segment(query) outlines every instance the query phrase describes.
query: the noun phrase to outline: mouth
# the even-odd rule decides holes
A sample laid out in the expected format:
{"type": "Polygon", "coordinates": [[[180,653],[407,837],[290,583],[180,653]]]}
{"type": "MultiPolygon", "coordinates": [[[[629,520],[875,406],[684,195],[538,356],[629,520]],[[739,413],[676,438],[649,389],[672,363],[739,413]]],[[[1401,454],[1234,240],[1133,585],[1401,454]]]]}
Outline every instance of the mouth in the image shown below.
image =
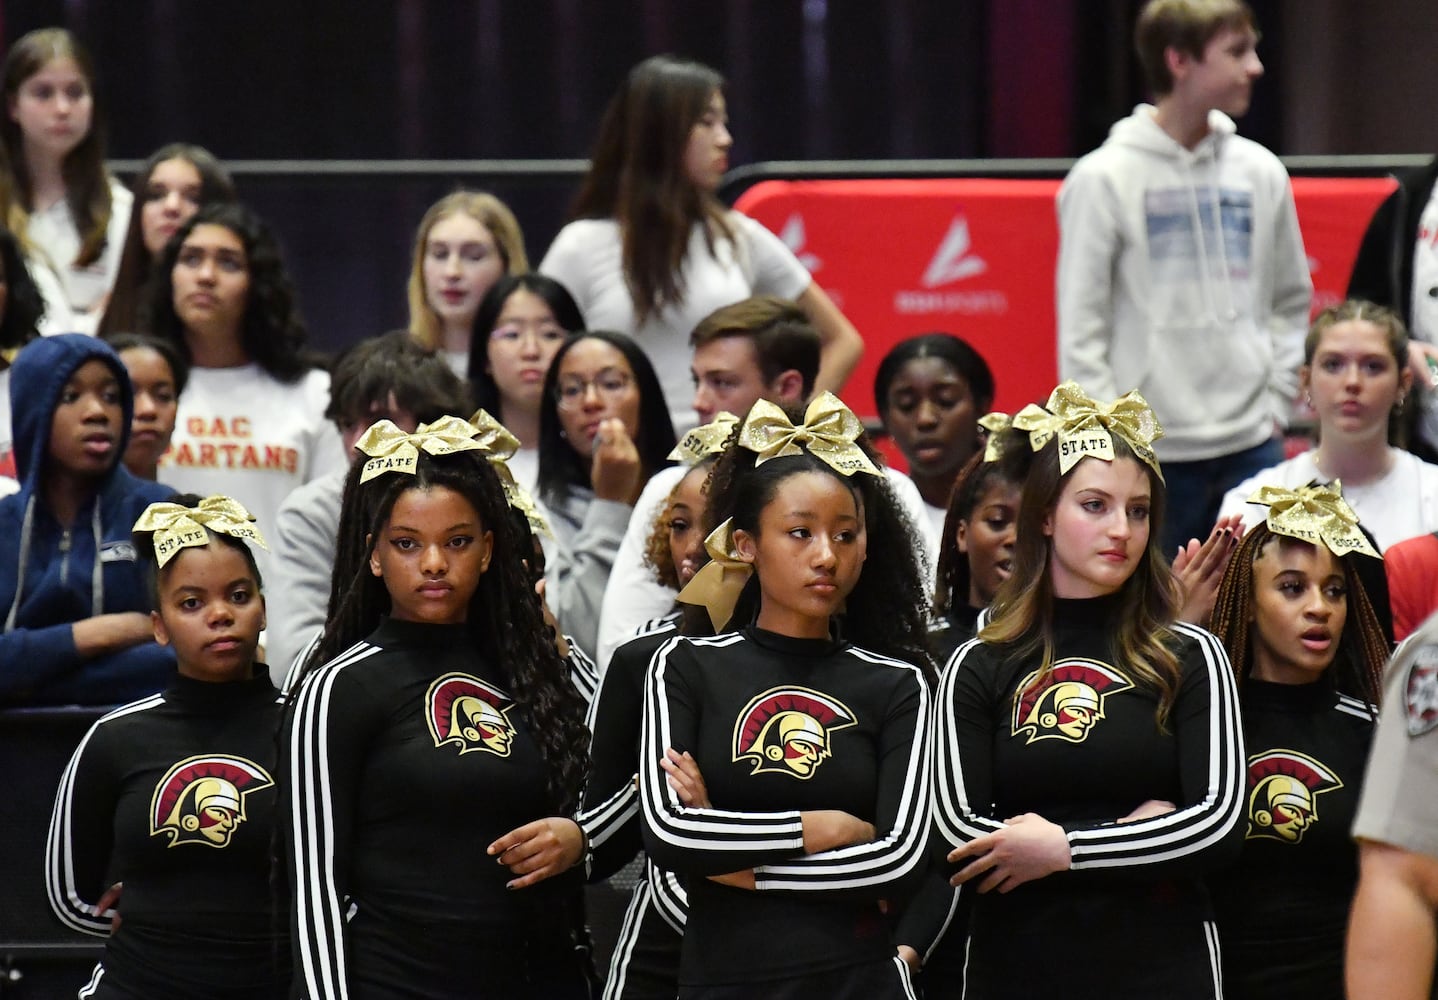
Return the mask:
{"type": "Polygon", "coordinates": [[[586,440],[593,440],[597,434],[602,421],[597,419],[586,423],[581,428],[581,432],[586,440]]]}
{"type": "Polygon", "coordinates": [[[114,438],[107,434],[93,434],[85,436],[82,440],[82,448],[87,455],[99,457],[106,457],[112,453],[116,443],[114,438]]]}
{"type": "Polygon", "coordinates": [[[936,462],[942,458],[945,449],[941,442],[919,442],[914,449],[915,458],[926,464],[930,464],[936,462]]]}
{"type": "Polygon", "coordinates": [[[997,575],[1002,579],[1007,579],[1012,573],[1012,558],[1006,558],[997,561],[994,565],[997,575]]]}
{"type": "Polygon", "coordinates": [[[1362,404],[1355,401],[1348,401],[1341,404],[1340,411],[1344,416],[1355,416],[1361,414],[1363,410],[1362,404]]]}
{"type": "Polygon", "coordinates": [[[462,304],[466,297],[466,292],[460,289],[446,289],[441,292],[441,298],[448,304],[452,306],[462,304]]]}
{"type": "Polygon", "coordinates": [[[1300,641],[1304,648],[1311,652],[1320,653],[1326,652],[1331,648],[1333,641],[1331,634],[1326,629],[1316,628],[1304,632],[1300,637],[1300,641]]]}
{"type": "Polygon", "coordinates": [[[227,653],[236,651],[242,648],[244,642],[239,638],[232,636],[223,636],[206,644],[204,648],[210,652],[219,653],[227,653]]]}
{"type": "Polygon", "coordinates": [[[189,305],[196,308],[205,309],[213,309],[217,302],[216,298],[213,294],[206,292],[197,292],[189,295],[186,300],[189,305]]]}
{"type": "Polygon", "coordinates": [[[806,589],[823,596],[830,596],[837,592],[837,586],[834,581],[826,579],[821,580],[816,580],[806,584],[806,589]]]}
{"type": "Polygon", "coordinates": [[[533,368],[525,368],[520,370],[519,375],[522,382],[526,384],[535,384],[540,383],[544,380],[545,372],[543,369],[533,368]]]}
{"type": "Polygon", "coordinates": [[[450,584],[442,582],[429,582],[418,588],[418,592],[424,597],[430,599],[441,599],[446,597],[454,590],[450,584]]]}
{"type": "Polygon", "coordinates": [[[1125,550],[1112,549],[1103,551],[1099,554],[1101,558],[1111,562],[1122,563],[1128,561],[1128,556],[1125,550]]]}

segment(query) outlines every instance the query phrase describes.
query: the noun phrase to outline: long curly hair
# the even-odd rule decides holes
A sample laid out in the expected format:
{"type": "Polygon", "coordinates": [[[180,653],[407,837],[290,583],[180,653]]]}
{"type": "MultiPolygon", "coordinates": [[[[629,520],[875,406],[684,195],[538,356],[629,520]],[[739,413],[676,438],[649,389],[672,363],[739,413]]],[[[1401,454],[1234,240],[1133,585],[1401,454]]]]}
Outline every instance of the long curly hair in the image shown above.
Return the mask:
{"type": "MultiPolygon", "coordinates": [[[[1040,671],[1035,684],[1045,683],[1054,662],[1054,594],[1051,574],[1052,542],[1042,529],[1046,518],[1053,512],[1064,487],[1078,465],[1062,475],[1059,470],[1058,441],[1056,436],[1034,455],[1025,481],[1019,510],[1012,572],[994,597],[989,623],[978,634],[982,640],[1005,648],[1006,654],[1018,658],[1039,657],[1040,671]]],[[[1121,437],[1113,435],[1114,459],[1136,461],[1145,471],[1150,485],[1149,538],[1137,567],[1121,587],[1111,646],[1115,666],[1158,695],[1157,722],[1163,728],[1177,694],[1181,666],[1169,641],[1180,604],[1180,592],[1161,544],[1166,502],[1164,483],[1155,471],[1140,460],[1121,437]]],[[[1029,449],[1028,433],[1011,429],[1001,435],[999,447],[1004,454],[1029,449]]]]}
{"type": "MultiPolygon", "coordinates": [[[[1355,552],[1335,557],[1342,570],[1347,591],[1347,617],[1333,661],[1328,668],[1338,690],[1375,707],[1380,703],[1383,671],[1389,655],[1389,644],[1361,579],[1356,560],[1370,558],[1355,552]]],[[[1209,629],[1221,640],[1233,667],[1240,694],[1255,665],[1253,620],[1256,612],[1254,565],[1274,539],[1281,545],[1302,545],[1313,544],[1273,533],[1264,522],[1247,531],[1229,561],[1217,595],[1209,629]]]]}
{"type": "Polygon", "coordinates": [[[295,382],[311,370],[321,366],[321,359],[307,348],[308,334],[299,312],[294,289],[284,265],[277,242],[267,224],[251,210],[240,203],[214,203],[203,207],[173,235],[150,279],[143,325],[146,331],[171,342],[192,362],[183,324],[174,307],[173,274],[183,243],[197,227],[204,225],[221,226],[238,236],[244,248],[249,276],[249,292],[239,334],[246,355],[268,373],[283,382],[295,382]]]}
{"type": "MultiPolygon", "coordinates": [[[[657,580],[662,586],[676,591],[680,589],[679,571],[674,561],[670,539],[673,520],[672,513],[676,495],[682,484],[692,476],[703,476],[706,490],[709,476],[717,458],[710,456],[685,471],[656,512],[647,537],[644,552],[644,564],[653,570],[657,580]]],[[[690,512],[698,521],[690,530],[702,530],[703,517],[701,512],[690,512]]]]}
{"type": "Polygon", "coordinates": [[[701,222],[707,247],[712,255],[716,238],[735,239],[723,205],[714,195],[699,189],[684,171],[684,155],[692,128],[704,115],[714,94],[723,91],[725,79],[710,67],[688,59],[659,54],[634,66],[604,112],[587,173],[572,211],[573,218],[616,219],[622,237],[622,267],[638,325],[667,305],[683,303],[682,270],[693,226],[701,222]]]}
{"type": "MultiPolygon", "coordinates": [[[[708,482],[709,499],[704,522],[706,535],[731,517],[735,528],[758,534],[760,515],[786,478],[810,471],[831,475],[855,495],[863,517],[867,539],[867,555],[859,580],[846,601],[853,613],[844,613],[839,622],[845,638],[869,650],[917,664],[933,684],[937,676],[928,643],[928,589],[913,540],[921,535],[896,498],[886,476],[859,474],[844,476],[808,452],[755,464],[757,453],[738,445],[738,427],[716,464],[708,482]]],[[[745,585],[729,625],[749,623],[758,616],[761,597],[757,572],[745,585]]],[[[859,445],[882,470],[882,458],[863,434],[859,445]]],[[[796,410],[789,417],[798,425],[803,414],[796,410]]]]}
{"type": "MultiPolygon", "coordinates": [[[[13,107],[23,83],[55,59],[73,60],[85,80],[92,102],[90,129],[82,140],[66,156],[61,168],[66,190],[66,199],[82,241],[74,261],[53,261],[57,268],[93,266],[106,248],[108,228],[113,209],[109,174],[106,167],[104,108],[96,86],[95,67],[86,47],[68,30],[53,27],[31,31],[10,45],[3,65],[3,94],[7,107],[13,107]]],[[[0,118],[0,142],[5,156],[0,157],[0,205],[4,208],[1,220],[29,249],[28,225],[33,206],[33,184],[24,150],[24,138],[18,123],[8,114],[0,118]]]]}
{"type": "Polygon", "coordinates": [[[133,207],[114,286],[97,332],[101,336],[137,330],[154,259],[145,244],[143,234],[144,205],[151,200],[149,185],[153,174],[160,164],[170,160],[182,160],[194,168],[200,179],[199,204],[237,201],[236,189],[229,174],[212,153],[198,145],[176,142],[163,145],[147,159],[132,183],[133,207]]]}
{"type": "Polygon", "coordinates": [[[384,580],[371,574],[369,558],[397,499],[407,491],[445,487],[463,496],[473,506],[483,526],[494,534],[491,561],[471,600],[467,620],[477,653],[500,675],[545,762],[548,790],[556,815],[568,814],[576,807],[588,765],[589,734],[584,724],[585,707],[556,649],[524,561],[533,558],[532,542],[518,530],[496,472],[480,454],[468,451],[435,457],[421,450],[415,476],[391,472],[362,483],[363,462],[355,462],[345,481],[327,623],[317,648],[295,682],[373,632],[392,605],[384,580]]]}
{"type": "MultiPolygon", "coordinates": [[[[0,274],[7,286],[6,298],[0,319],[0,352],[17,351],[39,335],[39,324],[45,312],[44,301],[26,266],[19,241],[6,229],[0,226],[0,274]]],[[[0,355],[0,371],[7,369],[11,362],[0,355]]]]}

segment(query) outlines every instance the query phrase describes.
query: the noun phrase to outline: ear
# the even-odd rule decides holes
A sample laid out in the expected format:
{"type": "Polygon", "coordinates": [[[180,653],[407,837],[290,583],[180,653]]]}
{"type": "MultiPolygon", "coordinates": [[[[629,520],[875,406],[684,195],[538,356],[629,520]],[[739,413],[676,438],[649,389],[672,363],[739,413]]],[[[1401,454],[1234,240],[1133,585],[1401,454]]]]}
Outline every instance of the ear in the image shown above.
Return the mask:
{"type": "Polygon", "coordinates": [[[1405,395],[1411,390],[1413,382],[1413,373],[1411,368],[1404,364],[1400,369],[1399,385],[1400,389],[1400,395],[1405,395]]]}
{"type": "Polygon", "coordinates": [[[1197,60],[1191,55],[1182,51],[1175,46],[1167,46],[1164,51],[1165,66],[1175,83],[1186,77],[1191,68],[1197,60]]]}
{"type": "Polygon", "coordinates": [[[485,531],[476,540],[476,544],[481,547],[480,576],[487,572],[493,553],[493,531],[485,531]]]}
{"type": "Polygon", "coordinates": [[[787,369],[774,378],[770,384],[771,397],[774,401],[784,403],[799,403],[803,401],[803,376],[797,369],[787,369]]]}
{"type": "Polygon", "coordinates": [[[171,641],[168,631],[164,624],[163,620],[157,610],[150,613],[150,618],[155,641],[158,645],[165,646],[170,645],[171,641]]]}
{"type": "Polygon", "coordinates": [[[1312,368],[1310,364],[1305,364],[1300,367],[1299,372],[1300,383],[1299,388],[1301,394],[1306,395],[1311,391],[1311,380],[1312,368]]]}
{"type": "Polygon", "coordinates": [[[267,607],[264,595],[261,592],[258,596],[261,612],[261,616],[260,627],[263,632],[267,627],[267,607]]]}
{"type": "Polygon", "coordinates": [[[1042,526],[1042,532],[1045,536],[1052,537],[1054,533],[1054,516],[1051,510],[1045,517],[1042,526]]]}
{"type": "Polygon", "coordinates": [[[747,563],[752,563],[756,560],[757,552],[757,538],[745,529],[735,529],[732,534],[734,545],[740,559],[747,563]]]}
{"type": "Polygon", "coordinates": [[[958,523],[955,535],[955,540],[958,552],[967,555],[967,519],[961,519],[958,523]]]}
{"type": "Polygon", "coordinates": [[[383,578],[383,573],[382,568],[378,559],[374,544],[373,533],[366,534],[365,545],[369,553],[369,565],[372,575],[376,577],[383,578]]]}

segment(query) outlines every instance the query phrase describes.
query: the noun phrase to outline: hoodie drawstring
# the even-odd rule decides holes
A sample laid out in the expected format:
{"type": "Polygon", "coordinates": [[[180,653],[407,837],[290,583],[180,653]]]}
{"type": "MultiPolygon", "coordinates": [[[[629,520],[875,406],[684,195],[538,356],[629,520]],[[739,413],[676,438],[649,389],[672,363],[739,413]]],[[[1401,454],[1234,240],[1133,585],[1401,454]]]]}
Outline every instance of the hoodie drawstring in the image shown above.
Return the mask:
{"type": "Polygon", "coordinates": [[[1198,270],[1205,302],[1210,314],[1216,321],[1232,323],[1238,316],[1232,285],[1232,278],[1227,257],[1221,206],[1221,195],[1215,178],[1210,178],[1208,184],[1217,244],[1217,255],[1221,270],[1221,279],[1227,301],[1226,313],[1220,316],[1213,292],[1209,264],[1209,249],[1205,240],[1203,220],[1191,164],[1185,160],[1182,165],[1188,181],[1187,185],[1198,253],[1198,270]]]}
{"type": "Polygon", "coordinates": [[[103,563],[101,556],[102,548],[101,499],[97,496],[94,502],[94,508],[92,516],[93,555],[92,572],[92,616],[98,616],[103,612],[104,604],[103,563]]]}
{"type": "Polygon", "coordinates": [[[23,595],[30,545],[36,496],[32,493],[27,501],[22,522],[15,594],[4,625],[4,632],[8,633],[13,630],[20,603],[23,595]]]}
{"type": "MultiPolygon", "coordinates": [[[[32,494],[27,501],[22,523],[15,595],[8,612],[3,631],[7,634],[14,629],[19,606],[22,600],[31,541],[36,495],[32,494]]],[[[104,603],[103,563],[101,558],[102,530],[101,506],[97,496],[92,513],[93,558],[91,579],[92,587],[92,617],[103,613],[104,603]]]]}

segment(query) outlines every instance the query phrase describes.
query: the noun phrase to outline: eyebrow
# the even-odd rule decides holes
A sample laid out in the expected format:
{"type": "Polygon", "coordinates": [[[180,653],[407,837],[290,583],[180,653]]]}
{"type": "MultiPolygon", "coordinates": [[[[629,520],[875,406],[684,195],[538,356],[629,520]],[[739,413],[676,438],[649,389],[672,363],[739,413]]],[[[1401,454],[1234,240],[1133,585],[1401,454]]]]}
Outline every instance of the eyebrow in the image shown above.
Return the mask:
{"type": "MultiPolygon", "coordinates": [[[[794,510],[783,516],[791,518],[804,518],[817,519],[820,515],[816,512],[805,510],[794,510]]],[[[842,514],[837,516],[836,520],[847,521],[858,521],[858,517],[855,515],[842,514]]]]}
{"type": "MultiPolygon", "coordinates": [[[[437,533],[447,533],[462,530],[477,530],[475,526],[472,522],[461,522],[444,529],[437,533]]],[[[423,533],[424,529],[402,525],[391,525],[389,529],[392,532],[406,532],[416,534],[423,533]]]]}
{"type": "MultiPolygon", "coordinates": [[[[188,585],[176,587],[172,593],[177,595],[184,594],[202,594],[206,592],[206,588],[198,586],[188,585]]],[[[242,585],[255,583],[251,577],[246,576],[232,580],[225,584],[219,589],[226,590],[242,585]]]]}

